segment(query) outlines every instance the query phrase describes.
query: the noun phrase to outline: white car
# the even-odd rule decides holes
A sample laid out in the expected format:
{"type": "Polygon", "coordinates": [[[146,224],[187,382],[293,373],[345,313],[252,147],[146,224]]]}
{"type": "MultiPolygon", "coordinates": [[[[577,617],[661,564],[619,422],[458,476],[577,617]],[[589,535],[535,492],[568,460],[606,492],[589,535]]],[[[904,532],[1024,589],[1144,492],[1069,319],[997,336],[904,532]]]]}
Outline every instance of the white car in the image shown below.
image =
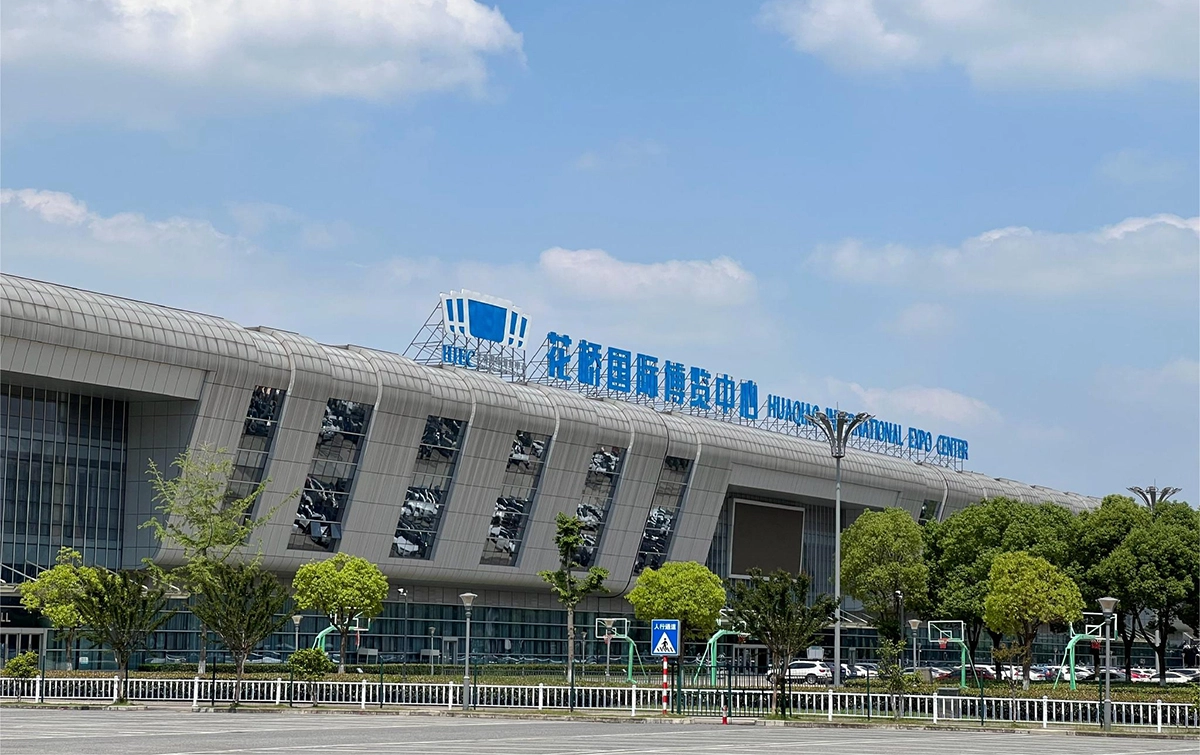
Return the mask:
{"type": "MultiPolygon", "coordinates": [[[[1165,684],[1187,684],[1192,681],[1189,677],[1176,671],[1168,670],[1166,673],[1165,684]]],[[[1145,683],[1156,684],[1160,683],[1160,677],[1157,673],[1144,680],[1145,683]]]]}
{"type": "MultiPolygon", "coordinates": [[[[832,672],[827,664],[820,661],[806,660],[791,661],[786,670],[786,678],[793,681],[801,681],[807,684],[816,684],[820,682],[831,682],[833,677],[832,672]]],[[[773,671],[768,677],[774,681],[775,675],[773,671]]]]}

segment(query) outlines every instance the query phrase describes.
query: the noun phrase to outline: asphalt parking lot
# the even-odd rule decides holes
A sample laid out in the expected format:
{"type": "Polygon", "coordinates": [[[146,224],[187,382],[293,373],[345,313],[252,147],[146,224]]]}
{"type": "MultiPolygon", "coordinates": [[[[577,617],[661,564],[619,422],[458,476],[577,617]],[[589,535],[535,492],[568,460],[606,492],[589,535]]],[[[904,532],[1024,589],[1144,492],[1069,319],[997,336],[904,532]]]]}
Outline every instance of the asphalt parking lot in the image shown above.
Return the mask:
{"type": "Polygon", "coordinates": [[[825,751],[873,755],[948,753],[970,755],[1029,753],[1124,755],[1139,753],[1197,753],[1196,741],[1083,737],[1036,733],[1009,733],[815,729],[751,726],[625,724],[617,723],[403,716],[272,714],[195,714],[183,710],[103,711],[9,709],[0,712],[0,750],[6,755],[32,755],[68,753],[83,755],[206,755],[218,753],[267,754],[344,752],[359,755],[430,753],[436,755],[481,755],[488,752],[515,755],[668,755],[703,752],[737,755],[825,751]]]}

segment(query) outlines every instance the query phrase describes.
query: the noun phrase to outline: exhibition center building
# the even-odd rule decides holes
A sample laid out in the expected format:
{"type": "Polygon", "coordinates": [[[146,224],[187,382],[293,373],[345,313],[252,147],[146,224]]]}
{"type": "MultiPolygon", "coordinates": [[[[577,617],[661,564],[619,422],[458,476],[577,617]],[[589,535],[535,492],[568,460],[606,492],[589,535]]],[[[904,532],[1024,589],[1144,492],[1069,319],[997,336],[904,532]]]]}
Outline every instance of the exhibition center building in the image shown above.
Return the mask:
{"type": "MultiPolygon", "coordinates": [[[[156,513],[147,466],[167,468],[183,450],[202,446],[227,449],[235,464],[229,492],[242,495],[267,482],[254,513],[275,512],[253,538],[265,566],[287,580],[303,564],[340,552],[365,557],[379,566],[393,587],[385,610],[358,642],[383,657],[412,660],[459,653],[465,623],[459,593],[475,592],[472,652],[495,658],[561,658],[566,652],[565,616],[538,572],[558,568],[554,517],[563,512],[583,520],[586,563],[609,569],[609,594],[585,602],[577,626],[591,628],[594,616],[631,616],[626,595],[641,571],[669,560],[703,562],[724,578],[755,568],[805,570],[817,591],[832,591],[835,467],[829,446],[808,420],[819,404],[765,394],[752,382],[556,333],[534,339],[528,317],[510,302],[467,292],[444,293],[404,356],[355,345],[327,346],[297,333],[5,275],[0,306],[0,445],[4,458],[1,573],[6,642],[24,647],[45,634],[40,619],[21,610],[13,588],[51,566],[60,547],[76,548],[89,565],[137,569],[147,557],[167,568],[180,564],[181,552],[162,547],[144,523],[156,513]]],[[[1098,499],[965,471],[966,441],[874,419],[857,430],[842,464],[843,525],[865,510],[899,506],[917,520],[941,519],[985,497],[1000,496],[1082,510],[1098,506],[1098,499]]],[[[154,651],[182,657],[199,645],[190,615],[183,613],[154,638],[154,651]]],[[[328,623],[308,615],[299,628],[303,646],[328,623]]],[[[294,644],[291,622],[270,646],[285,653],[294,644]]]]}

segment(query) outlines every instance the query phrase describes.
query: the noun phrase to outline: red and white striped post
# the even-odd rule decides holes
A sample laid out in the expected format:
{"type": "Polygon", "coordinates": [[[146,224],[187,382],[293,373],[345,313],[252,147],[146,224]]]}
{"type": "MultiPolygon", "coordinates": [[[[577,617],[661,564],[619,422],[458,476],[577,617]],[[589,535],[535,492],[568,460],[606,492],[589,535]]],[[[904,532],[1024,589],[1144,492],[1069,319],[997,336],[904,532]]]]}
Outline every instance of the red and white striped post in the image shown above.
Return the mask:
{"type": "Polygon", "coordinates": [[[661,698],[663,715],[668,715],[668,677],[669,673],[668,658],[664,655],[662,658],[662,694],[661,698]]]}

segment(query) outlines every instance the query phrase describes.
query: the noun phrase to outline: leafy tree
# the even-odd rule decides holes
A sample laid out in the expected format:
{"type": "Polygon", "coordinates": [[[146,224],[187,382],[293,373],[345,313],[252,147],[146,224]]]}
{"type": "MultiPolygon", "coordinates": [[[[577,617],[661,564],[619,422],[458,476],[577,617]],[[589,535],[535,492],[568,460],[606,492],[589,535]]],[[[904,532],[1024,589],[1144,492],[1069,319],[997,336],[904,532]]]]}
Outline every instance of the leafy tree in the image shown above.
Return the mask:
{"type": "Polygon", "coordinates": [[[902,640],[896,641],[884,637],[880,642],[879,651],[880,663],[878,669],[878,677],[885,691],[892,696],[892,708],[895,718],[900,718],[902,711],[901,701],[904,695],[915,693],[919,686],[919,680],[915,673],[903,673],[903,660],[906,643],[902,640]]]}
{"type": "Polygon", "coordinates": [[[1127,679],[1132,667],[1132,653],[1135,637],[1135,624],[1133,617],[1143,611],[1142,596],[1134,587],[1137,571],[1133,555],[1128,549],[1121,550],[1120,546],[1133,530],[1146,526],[1150,521],[1149,511],[1124,495],[1109,495],[1103,499],[1099,508],[1081,513],[1077,518],[1076,557],[1080,576],[1079,585],[1086,605],[1095,606],[1098,598],[1108,595],[1118,598],[1115,624],[1124,649],[1123,658],[1127,679]]]}
{"type": "MultiPolygon", "coordinates": [[[[151,460],[148,471],[159,515],[143,523],[140,528],[150,528],[162,544],[182,550],[185,564],[169,576],[170,581],[177,582],[194,594],[200,593],[208,571],[213,565],[228,563],[238,549],[247,544],[254,531],[268,521],[283,502],[259,518],[250,517],[255,502],[267,486],[267,481],[260,483],[246,496],[240,498],[230,492],[229,483],[234,470],[233,457],[225,450],[203,445],[183,452],[170,465],[177,473],[170,478],[151,460]]],[[[206,628],[201,625],[199,673],[204,673],[207,647],[206,628]]],[[[157,571],[160,579],[169,579],[149,560],[146,567],[157,571]]]]}
{"type": "Polygon", "coordinates": [[[881,636],[894,641],[900,640],[902,635],[899,591],[908,605],[920,608],[926,598],[929,568],[923,558],[923,534],[920,527],[903,508],[890,508],[880,511],[866,511],[844,532],[842,540],[842,587],[848,594],[862,602],[865,608],[877,616],[877,626],[881,636]]]}
{"type": "Polygon", "coordinates": [[[301,566],[293,579],[294,603],[301,609],[314,608],[324,614],[340,635],[339,673],[344,673],[349,633],[355,620],[368,620],[380,614],[389,589],[387,580],[377,566],[363,558],[339,553],[331,558],[301,566]]]}
{"type": "Polygon", "coordinates": [[[638,619],[648,622],[656,618],[678,618],[683,624],[684,636],[690,640],[702,640],[715,632],[720,612],[726,601],[726,592],[720,577],[698,562],[666,562],[658,569],[647,569],[641,573],[628,597],[638,619]]]}
{"type": "Polygon", "coordinates": [[[1160,668],[1166,668],[1166,652],[1168,637],[1175,621],[1189,612],[1188,600],[1195,594],[1195,583],[1200,566],[1200,524],[1197,513],[1185,504],[1168,501],[1157,504],[1150,524],[1133,529],[1113,554],[1113,562],[1131,570],[1128,588],[1132,600],[1149,611],[1150,619],[1143,624],[1141,615],[1135,613],[1134,620],[1143,634],[1148,630],[1155,633],[1157,641],[1151,643],[1157,655],[1160,668]]]}
{"type": "Polygon", "coordinates": [[[216,563],[203,573],[200,584],[202,589],[192,608],[193,612],[219,639],[232,656],[236,667],[236,680],[232,707],[239,705],[246,658],[260,643],[283,626],[289,618],[283,611],[288,599],[288,592],[274,575],[263,571],[257,563],[241,564],[216,563]]]}
{"type": "MultiPolygon", "coordinates": [[[[1038,506],[1003,497],[996,497],[965,508],[941,523],[933,522],[926,525],[925,556],[930,568],[928,614],[931,619],[954,619],[964,621],[968,646],[974,658],[982,632],[988,627],[984,621],[984,602],[989,590],[989,578],[993,561],[999,554],[1020,550],[1026,550],[1073,574],[1074,522],[1069,511],[1051,503],[1038,506]]],[[[1000,636],[993,634],[993,646],[1000,645],[1000,636]]]]}
{"type": "Polygon", "coordinates": [[[989,590],[984,607],[984,617],[987,624],[993,631],[1014,637],[1025,652],[1022,662],[1024,688],[1028,689],[1030,660],[1032,653],[1032,644],[1039,628],[1046,623],[1081,620],[1084,605],[1078,588],[1070,578],[1043,558],[1023,552],[1002,553],[994,559],[989,576],[989,590]]]}
{"type": "Polygon", "coordinates": [[[578,560],[578,554],[584,549],[584,540],[581,532],[582,522],[577,516],[570,516],[560,512],[556,517],[556,527],[555,544],[560,556],[560,567],[554,571],[541,571],[537,574],[550,585],[551,590],[567,612],[568,660],[568,683],[573,683],[574,663],[574,612],[579,603],[592,593],[609,591],[603,584],[609,575],[608,570],[597,566],[590,567],[583,577],[576,576],[576,572],[582,571],[584,567],[578,560]]]}
{"type": "Polygon", "coordinates": [[[296,679],[308,682],[309,696],[314,706],[316,705],[316,697],[313,693],[313,682],[321,679],[334,669],[334,665],[322,648],[301,648],[292,653],[287,662],[288,669],[296,679]]]}
{"type": "Polygon", "coordinates": [[[36,651],[30,650],[18,654],[9,659],[3,668],[2,673],[5,677],[26,679],[36,677],[39,671],[39,656],[36,651]]]}
{"type": "Polygon", "coordinates": [[[144,647],[148,637],[165,624],[175,612],[166,610],[167,600],[165,589],[153,580],[147,580],[147,572],[127,570],[113,571],[102,568],[90,568],[82,571],[81,588],[77,606],[83,626],[82,635],[97,646],[108,646],[113,652],[121,672],[120,700],[127,698],[129,663],[133,653],[144,647]]]}
{"type": "Polygon", "coordinates": [[[1024,646],[1014,643],[1002,643],[1000,646],[993,648],[992,654],[998,677],[1003,677],[1010,687],[1010,716],[1015,716],[1016,702],[1016,689],[1021,679],[1012,671],[1013,666],[1023,666],[1028,662],[1027,658],[1029,654],[1024,646]],[[1009,673],[1006,675],[1002,673],[1002,667],[1006,664],[1009,668],[1009,673]]]}
{"type": "Polygon", "coordinates": [[[39,574],[36,579],[21,584],[21,603],[28,609],[42,614],[65,638],[68,671],[73,668],[75,641],[83,625],[76,605],[82,587],[80,573],[82,558],[79,552],[63,546],[58,553],[55,566],[39,574]]]}
{"type": "Polygon", "coordinates": [[[766,647],[777,690],[780,694],[786,680],[785,667],[789,662],[812,644],[816,638],[832,621],[836,606],[835,600],[828,593],[817,596],[811,606],[806,604],[811,580],[804,572],[794,575],[780,569],[766,576],[758,569],[750,569],[747,580],[732,581],[730,607],[734,622],[744,627],[747,633],[766,647]]]}

